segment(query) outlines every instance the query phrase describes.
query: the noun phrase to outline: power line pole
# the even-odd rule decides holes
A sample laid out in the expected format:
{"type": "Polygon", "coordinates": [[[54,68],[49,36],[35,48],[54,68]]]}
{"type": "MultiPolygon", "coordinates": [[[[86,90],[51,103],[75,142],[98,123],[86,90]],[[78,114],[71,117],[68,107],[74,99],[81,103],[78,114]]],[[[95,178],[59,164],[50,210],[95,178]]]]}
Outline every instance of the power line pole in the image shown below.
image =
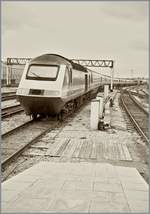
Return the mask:
{"type": "Polygon", "coordinates": [[[131,77],[133,80],[134,76],[134,72],[132,68],[131,70],[131,77]]]}

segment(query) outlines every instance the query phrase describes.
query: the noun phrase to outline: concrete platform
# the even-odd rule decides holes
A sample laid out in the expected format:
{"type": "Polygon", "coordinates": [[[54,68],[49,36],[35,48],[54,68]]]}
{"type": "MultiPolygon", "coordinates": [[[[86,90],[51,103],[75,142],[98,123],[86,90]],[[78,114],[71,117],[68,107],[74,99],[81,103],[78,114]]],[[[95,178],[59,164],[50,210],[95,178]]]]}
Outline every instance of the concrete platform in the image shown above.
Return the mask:
{"type": "Polygon", "coordinates": [[[110,121],[111,127],[113,127],[105,131],[93,130],[90,129],[90,109],[91,105],[90,103],[86,106],[72,119],[62,128],[54,130],[49,133],[40,140],[42,141],[38,143],[39,147],[41,146],[43,141],[47,149],[43,152],[45,153],[37,151],[35,155],[35,148],[30,150],[25,154],[28,156],[32,156],[36,155],[54,158],[59,158],[59,161],[97,161],[95,162],[104,161],[132,161],[132,157],[128,148],[128,143],[134,143],[133,138],[133,134],[129,133],[127,130],[126,124],[123,117],[122,113],[118,105],[118,93],[115,100],[114,107],[110,110],[106,117],[108,118],[107,121],[110,121]]]}
{"type": "Polygon", "coordinates": [[[41,162],[6,181],[2,185],[2,212],[9,213],[9,212],[22,213],[40,212],[41,213],[56,212],[60,213],[65,212],[71,213],[76,212],[86,213],[103,212],[111,213],[132,212],[148,212],[148,186],[135,168],[120,167],[105,163],[59,163],[41,162]]]}

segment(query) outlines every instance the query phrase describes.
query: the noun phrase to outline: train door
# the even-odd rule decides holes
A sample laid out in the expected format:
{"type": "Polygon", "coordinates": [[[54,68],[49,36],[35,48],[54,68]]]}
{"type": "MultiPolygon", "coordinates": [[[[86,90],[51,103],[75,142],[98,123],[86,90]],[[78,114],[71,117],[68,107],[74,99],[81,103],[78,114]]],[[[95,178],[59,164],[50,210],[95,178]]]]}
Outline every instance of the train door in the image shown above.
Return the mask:
{"type": "Polygon", "coordinates": [[[90,74],[89,77],[89,87],[90,89],[91,78],[90,74]]]}
{"type": "Polygon", "coordinates": [[[66,95],[70,95],[72,92],[72,69],[68,67],[66,67],[64,78],[63,87],[63,94],[66,95]]]}
{"type": "Polygon", "coordinates": [[[72,85],[72,69],[70,68],[68,69],[69,77],[69,89],[72,85]]]}
{"type": "Polygon", "coordinates": [[[64,77],[63,86],[63,90],[66,91],[67,94],[68,89],[69,91],[70,83],[69,70],[66,66],[66,68],[64,77]]]}
{"type": "Polygon", "coordinates": [[[85,91],[89,90],[88,89],[88,76],[89,75],[85,74],[85,91]]]}
{"type": "Polygon", "coordinates": [[[91,72],[91,83],[93,83],[93,74],[91,72]]]}

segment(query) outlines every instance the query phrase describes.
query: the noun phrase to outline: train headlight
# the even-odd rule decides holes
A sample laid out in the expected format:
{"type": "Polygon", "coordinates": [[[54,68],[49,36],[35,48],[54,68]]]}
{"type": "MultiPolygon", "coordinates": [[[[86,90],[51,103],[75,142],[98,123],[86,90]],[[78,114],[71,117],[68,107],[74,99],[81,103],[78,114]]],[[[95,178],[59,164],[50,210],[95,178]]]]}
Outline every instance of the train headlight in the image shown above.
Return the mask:
{"type": "Polygon", "coordinates": [[[45,90],[44,93],[45,96],[59,96],[60,94],[60,92],[59,91],[51,90],[45,90]]]}
{"type": "Polygon", "coordinates": [[[17,93],[15,94],[20,95],[28,95],[29,93],[29,89],[25,88],[18,88],[17,91],[17,93]]]}
{"type": "Polygon", "coordinates": [[[18,88],[16,92],[16,95],[20,95],[22,93],[22,89],[20,88],[18,88]]]}

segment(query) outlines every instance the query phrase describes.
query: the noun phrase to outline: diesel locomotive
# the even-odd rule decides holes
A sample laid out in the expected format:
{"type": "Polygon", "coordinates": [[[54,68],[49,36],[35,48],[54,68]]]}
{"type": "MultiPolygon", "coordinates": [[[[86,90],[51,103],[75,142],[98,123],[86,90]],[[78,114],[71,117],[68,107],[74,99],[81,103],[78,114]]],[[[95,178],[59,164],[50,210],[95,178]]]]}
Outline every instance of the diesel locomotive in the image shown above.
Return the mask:
{"type": "Polygon", "coordinates": [[[103,76],[97,72],[88,69],[76,63],[71,60],[59,55],[55,54],[45,54],[32,59],[29,63],[27,63],[23,72],[22,77],[17,90],[17,98],[23,107],[27,115],[31,115],[35,119],[38,115],[45,116],[51,116],[58,115],[65,109],[72,109],[79,105],[92,94],[96,93],[101,85],[108,83],[110,83],[110,79],[103,76]]]}

